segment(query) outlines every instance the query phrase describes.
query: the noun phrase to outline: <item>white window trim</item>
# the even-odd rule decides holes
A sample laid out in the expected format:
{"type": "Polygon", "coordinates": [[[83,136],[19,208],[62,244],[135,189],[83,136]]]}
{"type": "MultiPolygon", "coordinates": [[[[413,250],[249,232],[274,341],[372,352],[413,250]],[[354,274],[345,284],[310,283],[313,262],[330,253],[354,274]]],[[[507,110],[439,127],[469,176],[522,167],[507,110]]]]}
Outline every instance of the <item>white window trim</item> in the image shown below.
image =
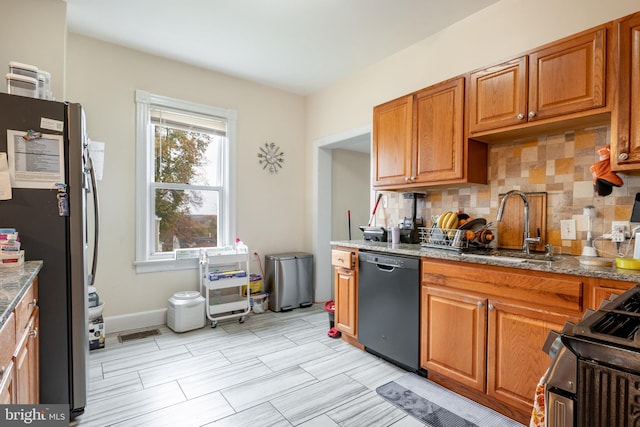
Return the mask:
{"type": "Polygon", "coordinates": [[[136,90],[135,94],[136,108],[136,259],[134,263],[137,273],[141,273],[198,268],[198,258],[176,259],[173,253],[168,253],[150,258],[147,254],[148,242],[154,232],[154,224],[147,219],[151,216],[152,201],[150,189],[153,179],[153,148],[148,144],[149,138],[150,106],[166,107],[208,115],[225,118],[228,126],[227,131],[228,146],[226,152],[228,157],[223,178],[226,190],[223,194],[222,206],[226,206],[228,214],[224,216],[223,233],[218,244],[230,244],[236,233],[236,136],[237,112],[233,110],[222,109],[152,94],[141,90],[136,90]]]}

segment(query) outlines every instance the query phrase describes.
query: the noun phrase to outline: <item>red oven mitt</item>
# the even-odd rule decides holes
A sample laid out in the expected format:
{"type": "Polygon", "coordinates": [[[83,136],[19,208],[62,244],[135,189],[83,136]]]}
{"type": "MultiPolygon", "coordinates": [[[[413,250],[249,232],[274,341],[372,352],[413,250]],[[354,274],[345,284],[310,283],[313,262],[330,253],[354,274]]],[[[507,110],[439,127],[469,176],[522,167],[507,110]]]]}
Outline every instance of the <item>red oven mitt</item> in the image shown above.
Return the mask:
{"type": "Polygon", "coordinates": [[[610,168],[610,146],[608,145],[598,149],[599,156],[600,160],[597,162],[591,165],[590,170],[592,174],[595,193],[601,196],[605,196],[611,194],[613,186],[617,187],[621,187],[623,183],[622,179],[614,172],[610,168]]]}

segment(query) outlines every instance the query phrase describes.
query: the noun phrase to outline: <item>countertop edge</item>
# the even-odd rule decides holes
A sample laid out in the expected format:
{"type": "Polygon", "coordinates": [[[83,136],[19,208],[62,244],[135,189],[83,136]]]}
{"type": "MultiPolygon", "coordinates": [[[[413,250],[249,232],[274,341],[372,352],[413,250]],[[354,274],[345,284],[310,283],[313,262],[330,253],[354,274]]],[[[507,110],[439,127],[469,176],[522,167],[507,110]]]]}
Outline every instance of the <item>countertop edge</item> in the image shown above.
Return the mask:
{"type": "Polygon", "coordinates": [[[0,305],[0,330],[4,325],[4,324],[17,305],[18,301],[22,298],[30,284],[35,280],[43,265],[43,261],[26,261],[23,265],[15,267],[4,267],[0,266],[0,287],[7,282],[13,283],[18,282],[19,284],[19,288],[7,306],[0,305]]]}
{"type": "Polygon", "coordinates": [[[578,256],[562,255],[562,260],[550,262],[537,263],[517,263],[467,256],[463,253],[453,251],[425,248],[417,244],[393,244],[386,242],[378,242],[359,240],[347,240],[345,241],[330,241],[332,247],[338,246],[370,251],[374,251],[392,254],[462,262],[503,267],[521,270],[529,270],[596,278],[634,282],[640,282],[640,271],[617,268],[614,262],[611,267],[587,266],[580,264],[578,256]]]}

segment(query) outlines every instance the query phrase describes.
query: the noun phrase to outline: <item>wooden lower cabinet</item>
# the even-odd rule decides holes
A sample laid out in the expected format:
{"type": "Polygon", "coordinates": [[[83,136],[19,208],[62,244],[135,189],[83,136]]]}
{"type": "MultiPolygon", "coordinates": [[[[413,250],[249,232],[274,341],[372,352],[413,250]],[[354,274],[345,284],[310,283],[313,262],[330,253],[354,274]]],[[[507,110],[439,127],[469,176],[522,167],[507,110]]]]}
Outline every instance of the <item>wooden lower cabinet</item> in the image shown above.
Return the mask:
{"type": "Polygon", "coordinates": [[[430,379],[520,422],[528,425],[536,386],[551,363],[551,358],[541,349],[550,330],[561,330],[566,320],[577,321],[582,313],[584,282],[581,277],[478,265],[449,261],[422,259],[421,314],[421,365],[430,379]]]}
{"type": "Polygon", "coordinates": [[[479,391],[484,392],[486,380],[485,370],[486,356],[486,326],[487,322],[486,305],[481,298],[459,292],[423,286],[421,290],[421,342],[420,357],[421,367],[431,373],[437,372],[479,391]]]}
{"type": "Polygon", "coordinates": [[[15,315],[11,313],[0,330],[0,404],[16,404],[15,381],[13,355],[13,351],[16,345],[15,336],[15,315]]]}
{"type": "Polygon", "coordinates": [[[356,274],[355,270],[335,267],[335,298],[336,308],[334,322],[337,329],[342,332],[357,337],[357,295],[356,274]]]}
{"type": "Polygon", "coordinates": [[[38,307],[36,307],[25,328],[22,336],[14,355],[16,377],[17,403],[20,404],[35,403],[39,402],[39,348],[38,307]]]}
{"type": "Polygon", "coordinates": [[[13,312],[9,316],[0,330],[0,404],[39,404],[39,309],[37,305],[38,285],[37,277],[29,286],[13,312]]]}
{"type": "Polygon", "coordinates": [[[514,304],[503,303],[493,300],[488,300],[487,375],[487,395],[530,414],[536,385],[551,363],[551,358],[541,350],[550,330],[561,330],[564,323],[568,320],[567,316],[514,304]]]}
{"type": "Polygon", "coordinates": [[[334,321],[335,327],[344,335],[342,336],[356,345],[357,336],[357,313],[358,297],[357,274],[357,249],[339,247],[332,250],[332,264],[334,267],[334,300],[335,306],[334,321]]]}

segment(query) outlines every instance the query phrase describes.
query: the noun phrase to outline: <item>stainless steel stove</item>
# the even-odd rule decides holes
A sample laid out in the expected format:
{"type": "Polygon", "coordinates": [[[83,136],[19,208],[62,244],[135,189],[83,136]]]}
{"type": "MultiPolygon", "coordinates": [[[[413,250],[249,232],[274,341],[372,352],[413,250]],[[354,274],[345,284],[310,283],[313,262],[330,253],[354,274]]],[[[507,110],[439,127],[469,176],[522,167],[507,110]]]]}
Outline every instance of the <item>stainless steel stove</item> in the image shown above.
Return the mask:
{"type": "Polygon", "coordinates": [[[546,395],[547,427],[619,427],[640,426],[640,284],[622,294],[605,301],[597,311],[589,310],[578,324],[568,322],[560,333],[551,332],[543,348],[552,357],[553,361],[546,375],[546,395]]]}

